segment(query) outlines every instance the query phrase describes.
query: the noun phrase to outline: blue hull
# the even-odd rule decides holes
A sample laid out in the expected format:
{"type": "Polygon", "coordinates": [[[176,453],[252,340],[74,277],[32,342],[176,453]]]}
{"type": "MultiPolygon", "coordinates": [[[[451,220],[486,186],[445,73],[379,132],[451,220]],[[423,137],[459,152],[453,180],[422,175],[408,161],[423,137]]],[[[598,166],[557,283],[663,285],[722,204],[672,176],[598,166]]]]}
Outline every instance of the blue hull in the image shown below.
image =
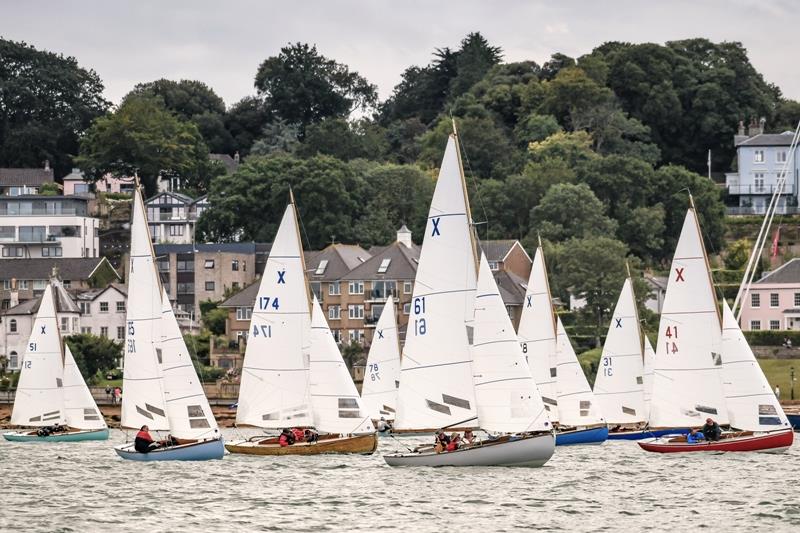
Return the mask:
{"type": "Polygon", "coordinates": [[[556,432],[556,446],[584,444],[599,444],[607,440],[608,436],[608,427],[599,427],[593,428],[560,432],[556,432]]]}
{"type": "Polygon", "coordinates": [[[796,432],[800,432],[800,414],[787,414],[787,417],[790,424],[796,432]]]}
{"type": "Polygon", "coordinates": [[[198,461],[205,460],[222,459],[225,450],[223,438],[220,438],[215,440],[211,440],[159,449],[144,454],[135,451],[133,443],[129,443],[115,447],[114,449],[117,454],[124,459],[144,462],[161,461],[198,461]]]}
{"type": "Polygon", "coordinates": [[[87,430],[69,433],[59,433],[46,436],[39,436],[35,434],[30,434],[30,431],[4,433],[4,438],[9,441],[18,442],[76,442],[98,440],[107,440],[109,435],[108,428],[96,430],[87,430]]]}
{"type": "Polygon", "coordinates": [[[608,440],[633,440],[633,441],[651,438],[661,437],[667,435],[678,435],[687,434],[689,430],[685,428],[680,428],[676,429],[670,429],[648,430],[633,431],[609,432],[608,436],[608,440]]]}

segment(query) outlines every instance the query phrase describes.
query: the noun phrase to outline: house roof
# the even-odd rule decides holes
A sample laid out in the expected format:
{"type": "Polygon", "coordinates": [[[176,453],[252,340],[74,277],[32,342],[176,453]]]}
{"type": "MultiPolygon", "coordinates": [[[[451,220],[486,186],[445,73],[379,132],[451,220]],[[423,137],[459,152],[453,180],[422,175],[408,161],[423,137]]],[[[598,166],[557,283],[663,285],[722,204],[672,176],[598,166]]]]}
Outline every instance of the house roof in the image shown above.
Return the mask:
{"type": "Polygon", "coordinates": [[[800,283],[800,258],[793,258],[775,270],[766,275],[754,283],[758,284],[784,283],[791,284],[795,284],[800,283]]]}
{"type": "Polygon", "coordinates": [[[156,255],[162,255],[176,253],[190,253],[194,252],[207,253],[227,253],[256,254],[256,243],[250,242],[243,242],[241,243],[206,243],[186,244],[155,244],[154,248],[156,255]]]}
{"type": "Polygon", "coordinates": [[[83,301],[93,301],[103,294],[110,290],[114,290],[127,297],[127,291],[125,286],[120,284],[114,284],[112,283],[105,287],[86,290],[75,293],[75,299],[83,301]]]}
{"type": "Polygon", "coordinates": [[[64,280],[85,280],[90,278],[101,265],[105,264],[121,279],[117,272],[105,257],[99,258],[44,258],[22,259],[0,259],[0,279],[41,280],[49,280],[52,272],[53,267],[57,267],[59,277],[64,280]]]}
{"type": "Polygon", "coordinates": [[[506,257],[513,248],[518,242],[517,240],[509,239],[507,240],[486,240],[480,241],[479,245],[484,254],[486,255],[487,261],[494,262],[504,261],[506,257]]]}
{"type": "Polygon", "coordinates": [[[379,251],[380,252],[356,267],[341,278],[345,280],[372,280],[379,279],[402,280],[411,280],[415,279],[420,253],[420,246],[414,245],[410,248],[400,242],[395,242],[379,251]],[[378,272],[386,260],[389,260],[384,272],[378,272]]]}
{"type": "Polygon", "coordinates": [[[259,290],[261,280],[258,279],[240,291],[221,303],[218,307],[228,308],[245,307],[253,307],[259,290]]]}
{"type": "Polygon", "coordinates": [[[359,245],[337,244],[328,245],[325,249],[318,252],[311,257],[306,259],[306,267],[310,281],[332,281],[341,279],[355,268],[370,259],[371,255],[359,245]],[[323,259],[328,261],[322,273],[315,274],[323,259]]]}
{"type": "MultiPolygon", "coordinates": [[[[80,310],[67,292],[59,282],[54,287],[54,296],[57,313],[71,313],[80,314],[80,310]]],[[[32,315],[37,313],[41,303],[42,297],[41,295],[35,298],[25,301],[16,306],[5,311],[1,314],[7,316],[32,315]]]]}
{"type": "Polygon", "coordinates": [[[522,305],[526,294],[527,281],[521,278],[515,274],[509,271],[501,270],[493,273],[496,282],[500,291],[501,297],[506,305],[522,305]]]}
{"type": "MultiPolygon", "coordinates": [[[[193,199],[187,195],[178,192],[170,191],[163,191],[145,200],[145,204],[150,204],[157,198],[164,196],[172,196],[180,202],[186,204],[190,204],[194,202],[194,199],[193,199]]],[[[168,203],[163,205],[169,205],[168,203]]]]}
{"type": "Polygon", "coordinates": [[[785,132],[780,134],[759,134],[748,138],[736,144],[736,146],[789,146],[792,144],[793,136],[793,132],[785,132]]]}
{"type": "Polygon", "coordinates": [[[54,174],[52,169],[36,168],[0,168],[0,186],[6,187],[11,186],[21,186],[25,185],[36,186],[50,182],[54,182],[54,174]]]}
{"type": "Polygon", "coordinates": [[[656,288],[662,290],[666,290],[668,281],[668,278],[663,276],[658,276],[644,275],[645,282],[647,282],[651,287],[656,288]]]}
{"type": "Polygon", "coordinates": [[[209,159],[213,161],[217,161],[221,163],[226,169],[227,173],[233,173],[238,168],[239,164],[233,157],[228,154],[209,153],[209,159]]]}

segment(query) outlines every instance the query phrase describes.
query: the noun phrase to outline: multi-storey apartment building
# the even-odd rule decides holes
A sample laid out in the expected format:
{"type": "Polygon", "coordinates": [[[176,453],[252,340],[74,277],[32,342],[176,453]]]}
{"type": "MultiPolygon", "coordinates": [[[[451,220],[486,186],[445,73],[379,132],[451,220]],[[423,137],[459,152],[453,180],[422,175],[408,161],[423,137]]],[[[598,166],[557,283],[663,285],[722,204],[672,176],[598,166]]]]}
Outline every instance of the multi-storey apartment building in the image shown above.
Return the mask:
{"type": "Polygon", "coordinates": [[[206,195],[195,200],[181,193],[168,191],[164,191],[148,199],[145,203],[151,236],[154,243],[188,244],[194,242],[194,234],[196,221],[204,210],[208,208],[208,200],[206,195]]]}

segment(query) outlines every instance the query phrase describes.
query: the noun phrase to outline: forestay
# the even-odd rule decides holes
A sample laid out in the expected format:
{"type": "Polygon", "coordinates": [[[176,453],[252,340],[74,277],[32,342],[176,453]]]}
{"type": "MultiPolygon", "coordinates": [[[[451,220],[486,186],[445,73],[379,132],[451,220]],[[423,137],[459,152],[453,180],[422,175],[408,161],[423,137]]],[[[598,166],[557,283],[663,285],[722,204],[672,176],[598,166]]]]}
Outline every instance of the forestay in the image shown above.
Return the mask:
{"type": "Polygon", "coordinates": [[[476,416],[471,358],[469,351],[477,273],[469,210],[455,135],[450,135],[431,204],[415,282],[401,369],[396,429],[433,429],[468,420],[476,416]]]}
{"type": "Polygon", "coordinates": [[[778,400],[772,390],[727,303],[723,299],[722,364],[723,384],[731,427],[742,430],[757,431],[770,431],[790,428],[789,422],[778,400]]]}
{"type": "Polygon", "coordinates": [[[478,415],[478,423],[481,428],[492,433],[510,433],[548,430],[551,426],[539,393],[523,354],[512,324],[486,258],[483,254],[480,263],[475,304],[474,341],[472,348],[475,391],[478,415]]]}
{"type": "Polygon", "coordinates": [[[594,386],[594,394],[601,410],[608,424],[636,424],[646,421],[644,390],[642,340],[631,279],[627,277],[614,310],[598,368],[594,386]]]}
{"type": "Polygon", "coordinates": [[[560,425],[566,427],[576,427],[596,425],[605,423],[604,417],[597,403],[573,348],[561,321],[559,317],[557,321],[557,359],[558,363],[557,384],[559,419],[560,425]]]}
{"type": "Polygon", "coordinates": [[[103,429],[107,427],[105,420],[98,408],[94,399],[82,376],[69,347],[66,343],[64,347],[63,394],[66,423],[70,427],[85,430],[103,429]]]}
{"type": "Polygon", "coordinates": [[[389,296],[377,323],[368,355],[365,375],[362,387],[362,402],[367,412],[374,419],[385,418],[390,421],[395,418],[397,403],[397,391],[399,386],[400,372],[400,353],[398,331],[395,314],[395,303],[393,297],[389,296]]]}
{"type": "Polygon", "coordinates": [[[260,284],[251,319],[250,330],[243,364],[236,422],[240,424],[276,429],[291,426],[312,426],[313,421],[308,390],[308,354],[310,342],[310,308],[294,204],[288,204],[271,249],[260,284]]]}
{"type": "Polygon", "coordinates": [[[44,291],[23,358],[10,424],[24,426],[46,426],[65,422],[63,391],[63,372],[64,364],[61,346],[61,341],[56,316],[52,285],[48,284],[44,291]]]}
{"type": "Polygon", "coordinates": [[[693,209],[688,209],[671,268],[661,316],[657,341],[650,420],[650,427],[660,428],[701,426],[709,416],[720,424],[728,424],[728,418],[722,386],[721,326],[699,226],[693,209]]]}
{"type": "Polygon", "coordinates": [[[559,418],[557,403],[556,378],[557,369],[556,360],[556,335],[555,320],[542,247],[538,247],[535,255],[523,305],[518,334],[519,341],[551,421],[556,423],[559,418]]]}
{"type": "Polygon", "coordinates": [[[319,431],[336,434],[352,434],[371,433],[375,431],[369,415],[362,406],[360,397],[350,374],[315,296],[313,300],[311,334],[310,365],[310,394],[314,417],[314,425],[319,431]]]}
{"type": "Polygon", "coordinates": [[[216,422],[195,369],[166,292],[164,291],[162,297],[162,341],[161,345],[163,385],[170,430],[173,436],[183,439],[195,439],[206,438],[218,435],[216,422]]]}
{"type": "Polygon", "coordinates": [[[136,429],[147,424],[151,430],[169,430],[164,399],[162,377],[160,367],[161,352],[160,347],[161,340],[162,294],[155,263],[145,211],[141,194],[141,189],[138,185],[134,195],[132,219],[128,294],[124,351],[123,394],[121,413],[121,424],[123,428],[136,429]]]}
{"type": "Polygon", "coordinates": [[[644,339],[644,359],[643,366],[644,392],[645,420],[650,420],[650,410],[652,395],[653,376],[655,360],[655,352],[649,339],[645,334],[644,339]]]}

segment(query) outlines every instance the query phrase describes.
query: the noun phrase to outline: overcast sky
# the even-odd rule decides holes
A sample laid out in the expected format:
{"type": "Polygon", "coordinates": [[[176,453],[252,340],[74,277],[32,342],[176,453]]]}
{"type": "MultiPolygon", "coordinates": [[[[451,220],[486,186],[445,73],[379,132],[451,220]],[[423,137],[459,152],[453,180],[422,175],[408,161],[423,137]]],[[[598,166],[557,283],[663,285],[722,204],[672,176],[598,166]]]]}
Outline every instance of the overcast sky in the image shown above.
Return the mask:
{"type": "Polygon", "coordinates": [[[289,42],[316,43],[321,53],[349,66],[378,86],[382,98],[388,97],[406,66],[427,64],[435,47],[455,47],[469,31],[481,31],[493,45],[502,47],[506,62],[530,59],[543,63],[554,51],[577,57],[608,41],[657,42],[703,36],[714,41],[733,40],[744,43],[752,62],[768,81],[777,84],[788,98],[800,99],[800,77],[797,66],[795,37],[800,26],[797,3],[787,0],[634,1],[630,0],[580,1],[464,0],[456,1],[414,0],[379,0],[279,1],[231,0],[214,2],[202,0],[74,1],[36,1],[0,0],[0,37],[25,41],[36,47],[75,56],[83,67],[95,69],[104,82],[107,97],[115,103],[137,83],[162,78],[206,81],[229,105],[253,92],[253,78],[259,63],[289,42]]]}

